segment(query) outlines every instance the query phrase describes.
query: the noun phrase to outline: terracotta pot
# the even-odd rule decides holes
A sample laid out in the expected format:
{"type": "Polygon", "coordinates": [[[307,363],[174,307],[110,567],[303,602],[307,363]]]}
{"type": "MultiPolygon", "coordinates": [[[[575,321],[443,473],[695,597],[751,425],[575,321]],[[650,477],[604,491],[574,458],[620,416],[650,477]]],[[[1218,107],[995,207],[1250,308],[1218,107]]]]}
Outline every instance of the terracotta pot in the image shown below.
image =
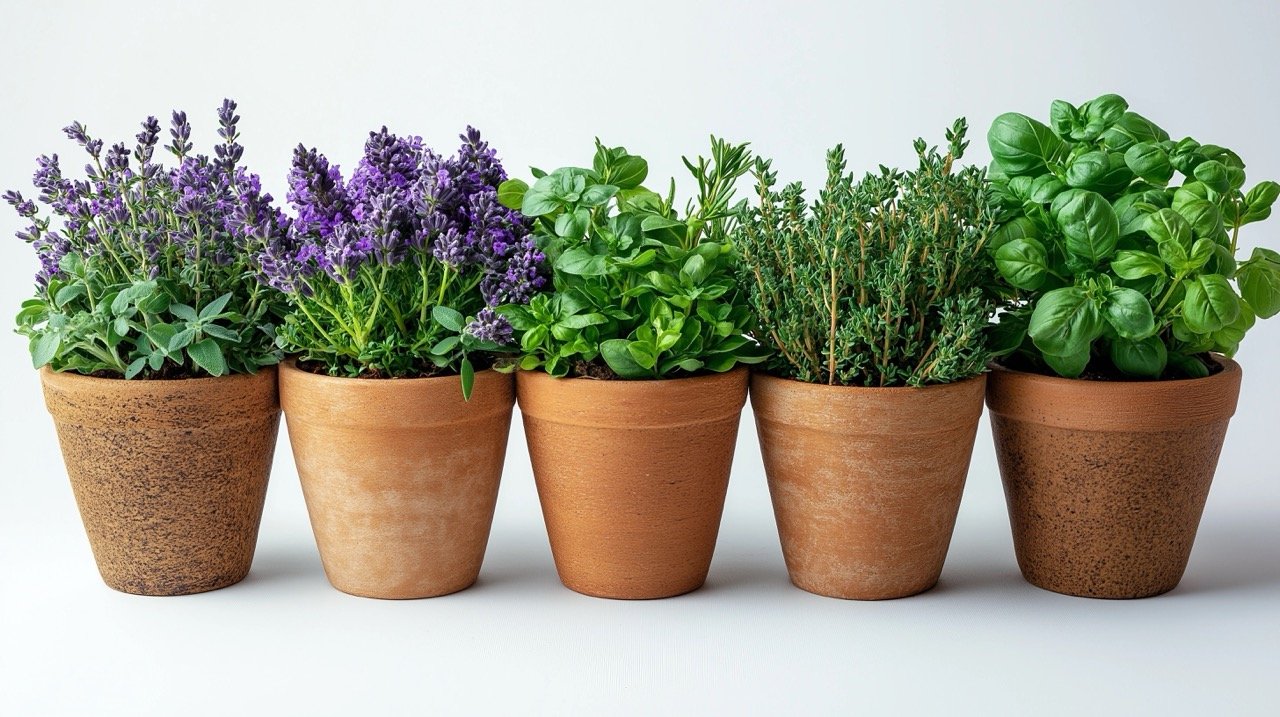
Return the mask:
{"type": "Polygon", "coordinates": [[[1018,562],[1024,577],[1034,585],[1065,594],[1104,598],[1140,598],[1174,589],[1185,570],[1229,421],[1236,407],[1242,370],[1233,360],[1217,357],[1224,370],[1203,379],[1159,381],[1096,381],[1067,379],[1014,371],[993,364],[987,397],[1018,562]]]}
{"type": "Polygon", "coordinates": [[[872,388],[816,385],[753,373],[750,395],[785,561],[793,584],[805,590],[829,597],[868,600],[899,598],[925,591],[937,583],[946,557],[964,487],[982,405],[985,376],[924,388],[872,388]]]}
{"type": "Polygon", "coordinates": [[[517,388],[535,479],[556,567],[562,582],[572,590],[597,597],[639,599],[669,597],[695,590],[705,582],[717,537],[742,408],[746,399],[748,373],[741,367],[722,374],[663,380],[625,380],[557,379],[540,372],[519,371],[517,388]]]}
{"type": "Polygon", "coordinates": [[[463,400],[458,376],[420,379],[361,379],[330,377],[301,370],[289,361],[281,369],[281,401],[308,511],[326,575],[334,588],[358,596],[392,599],[425,598],[453,593],[471,586],[478,578],[491,527],[505,454],[514,399],[513,376],[492,371],[477,372],[470,402],[463,400]]]}
{"type": "Polygon", "coordinates": [[[55,423],[68,474],[101,576],[109,587],[127,593],[162,596],[205,592],[240,582],[251,568],[280,419],[274,367],[249,375],[181,380],[131,380],[98,378],[67,372],[40,371],[45,400],[55,423]]]}

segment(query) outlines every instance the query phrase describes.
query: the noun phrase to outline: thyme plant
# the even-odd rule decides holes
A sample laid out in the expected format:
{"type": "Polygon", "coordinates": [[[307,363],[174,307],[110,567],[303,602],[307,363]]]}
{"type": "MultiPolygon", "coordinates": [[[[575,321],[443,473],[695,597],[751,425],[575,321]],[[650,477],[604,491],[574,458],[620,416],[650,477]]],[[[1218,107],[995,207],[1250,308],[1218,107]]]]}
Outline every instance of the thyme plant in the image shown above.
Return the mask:
{"type": "Polygon", "coordinates": [[[848,173],[842,145],[827,154],[828,179],[817,200],[806,206],[803,185],[793,182],[778,192],[770,161],[757,159],[754,170],[760,205],[743,210],[735,240],[742,255],[740,276],[758,320],[756,336],[774,354],[765,367],[772,374],[811,383],[859,386],[919,386],[952,382],[982,373],[989,358],[988,325],[997,306],[993,270],[984,251],[997,219],[982,169],[969,166],[954,173],[952,164],[963,156],[967,125],[962,117],[945,133],[949,146],[946,156],[917,139],[918,168],[905,172],[885,167],[858,180],[848,173]]]}

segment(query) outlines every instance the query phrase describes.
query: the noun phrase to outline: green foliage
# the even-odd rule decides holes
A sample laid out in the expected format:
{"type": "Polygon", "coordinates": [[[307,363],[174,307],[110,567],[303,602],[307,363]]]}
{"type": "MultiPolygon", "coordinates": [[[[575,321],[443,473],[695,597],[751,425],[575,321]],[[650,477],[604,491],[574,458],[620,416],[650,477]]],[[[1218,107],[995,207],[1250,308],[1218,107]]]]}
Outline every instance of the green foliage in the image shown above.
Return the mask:
{"type": "Polygon", "coordinates": [[[995,310],[994,271],[983,258],[996,222],[982,169],[967,167],[954,174],[951,167],[965,149],[966,122],[960,118],[946,134],[950,147],[946,157],[917,139],[918,169],[906,172],[884,168],[857,181],[847,168],[841,145],[827,153],[828,180],[818,199],[806,208],[803,187],[797,182],[775,192],[776,174],[768,161],[758,160],[754,171],[761,204],[744,212],[736,238],[743,255],[742,280],[759,321],[756,334],[775,353],[768,365],[770,373],[812,383],[871,386],[916,386],[952,382],[982,373],[991,354],[988,348],[989,319],[995,310]]]}
{"type": "Polygon", "coordinates": [[[553,267],[554,292],[535,296],[528,306],[501,307],[518,335],[523,354],[521,368],[541,368],[553,376],[612,375],[626,379],[661,378],[704,371],[724,372],[739,364],[763,360],[761,348],[747,337],[751,316],[733,276],[737,254],[727,237],[734,224],[733,186],[751,164],[746,145],[730,145],[713,137],[711,160],[684,161],[699,183],[698,200],[689,202],[682,219],[674,208],[674,179],[666,197],[641,186],[649,171],[646,161],[620,147],[606,147],[597,141],[592,168],[564,167],[547,175],[534,169],[535,184],[510,179],[499,188],[500,201],[532,219],[539,246],[553,267]]]}
{"type": "Polygon", "coordinates": [[[186,264],[172,276],[142,279],[126,260],[117,264],[110,253],[92,255],[66,254],[60,263],[60,271],[37,296],[24,302],[16,318],[18,332],[28,336],[34,366],[86,374],[105,373],[131,378],[211,376],[250,372],[279,361],[272,327],[280,309],[277,302],[241,265],[237,270],[204,263],[202,269],[220,272],[222,276],[200,278],[197,264],[186,264]],[[218,296],[211,293],[219,288],[232,290],[218,296]]]}
{"type": "MultiPolygon", "coordinates": [[[[392,265],[364,263],[343,274],[343,282],[316,277],[307,283],[307,292],[292,294],[294,311],[287,314],[280,328],[281,344],[305,360],[319,363],[332,375],[351,377],[408,377],[473,372],[471,356],[489,357],[506,350],[502,345],[477,338],[468,328],[468,319],[485,307],[478,288],[484,276],[477,271],[463,272],[444,262],[432,260],[425,250],[421,259],[392,265]]],[[[464,395],[471,393],[464,382],[464,395]]]]}
{"type": "Polygon", "coordinates": [[[1086,372],[1144,378],[1169,378],[1207,375],[1206,351],[1233,354],[1256,318],[1280,314],[1280,253],[1258,248],[1247,261],[1237,262],[1239,228],[1268,217],[1280,191],[1276,182],[1263,182],[1244,193],[1244,163],[1232,150],[1187,139],[1176,141],[1151,121],[1131,111],[1123,97],[1106,95],[1077,107],[1060,100],[1052,103],[1049,127],[1016,112],[998,116],[987,136],[994,159],[990,173],[1001,208],[1001,225],[991,246],[991,259],[1017,305],[1001,316],[1001,351],[1034,368],[1074,378],[1086,372]]]}

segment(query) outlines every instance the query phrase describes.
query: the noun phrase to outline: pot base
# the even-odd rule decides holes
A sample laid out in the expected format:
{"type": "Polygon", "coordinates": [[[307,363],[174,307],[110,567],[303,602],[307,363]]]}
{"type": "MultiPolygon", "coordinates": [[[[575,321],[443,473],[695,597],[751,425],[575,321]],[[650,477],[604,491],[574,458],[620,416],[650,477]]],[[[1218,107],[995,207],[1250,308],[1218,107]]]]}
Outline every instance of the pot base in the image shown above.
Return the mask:
{"type": "Polygon", "coordinates": [[[993,366],[987,398],[1018,564],[1025,580],[1040,588],[1067,595],[1106,599],[1134,599],[1164,594],[1178,585],[1187,565],[1230,419],[1235,409],[1241,375],[1238,364],[1219,357],[1224,369],[1206,378],[1163,381],[1103,382],[1043,376],[993,366]]]}

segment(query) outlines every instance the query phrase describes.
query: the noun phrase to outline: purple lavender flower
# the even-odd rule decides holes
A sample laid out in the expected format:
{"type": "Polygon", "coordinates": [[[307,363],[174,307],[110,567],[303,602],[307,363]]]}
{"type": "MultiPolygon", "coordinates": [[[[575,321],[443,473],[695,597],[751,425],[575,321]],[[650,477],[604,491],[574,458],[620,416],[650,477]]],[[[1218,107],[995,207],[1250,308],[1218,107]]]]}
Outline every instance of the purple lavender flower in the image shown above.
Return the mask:
{"type": "Polygon", "coordinates": [[[137,145],[134,152],[134,158],[144,170],[151,162],[160,131],[159,121],[153,116],[149,116],[142,124],[142,131],[136,135],[137,145]]]}
{"type": "Polygon", "coordinates": [[[217,163],[222,169],[229,171],[237,165],[243,155],[243,147],[237,142],[239,135],[236,126],[240,118],[235,112],[238,104],[229,99],[224,99],[223,103],[218,112],[220,126],[217,134],[223,139],[223,143],[215,146],[215,154],[217,158],[217,163]]]}
{"type": "Polygon", "coordinates": [[[295,149],[289,177],[289,190],[285,198],[298,210],[295,222],[299,232],[304,234],[312,232],[323,238],[330,235],[335,225],[352,219],[350,201],[338,166],[330,166],[328,159],[314,149],[308,150],[300,143],[295,149]]]}
{"type": "Polygon", "coordinates": [[[478,312],[465,331],[485,340],[507,345],[511,340],[512,326],[492,308],[507,302],[525,303],[546,284],[543,254],[538,251],[525,217],[497,202],[497,186],[507,177],[495,153],[473,127],[461,136],[462,146],[453,157],[442,157],[423,145],[421,137],[396,135],[383,128],[368,135],[363,155],[349,181],[316,150],[300,145],[294,151],[287,198],[297,214],[286,232],[273,229],[253,232],[264,241],[258,255],[262,282],[279,290],[311,297],[318,289],[317,281],[332,281],[342,284],[356,280],[362,266],[405,267],[414,278],[430,264],[448,266],[443,276],[455,276],[470,293],[456,298],[458,310],[478,312]]]}
{"type": "Polygon", "coordinates": [[[171,142],[167,148],[172,154],[181,159],[191,150],[192,146],[190,140],[191,128],[184,111],[173,111],[171,119],[171,142]]]}
{"type": "Polygon", "coordinates": [[[466,331],[480,340],[487,341],[504,346],[510,346],[514,341],[513,328],[507,319],[496,312],[492,307],[487,306],[478,312],[475,319],[466,327],[466,331]]]}

